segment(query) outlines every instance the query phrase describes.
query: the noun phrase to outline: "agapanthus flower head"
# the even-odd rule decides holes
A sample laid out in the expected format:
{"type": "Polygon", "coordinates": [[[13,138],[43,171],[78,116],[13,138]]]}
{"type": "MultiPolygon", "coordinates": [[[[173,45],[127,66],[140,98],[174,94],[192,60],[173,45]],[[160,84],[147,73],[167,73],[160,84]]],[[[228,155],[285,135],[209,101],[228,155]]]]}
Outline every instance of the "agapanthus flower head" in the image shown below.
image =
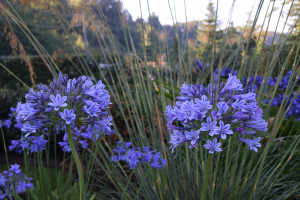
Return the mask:
{"type": "Polygon", "coordinates": [[[26,176],[22,173],[20,169],[19,170],[20,165],[14,164],[15,165],[11,165],[11,167],[9,171],[5,171],[1,174],[0,175],[0,186],[2,190],[3,194],[0,197],[0,199],[8,198],[9,199],[14,199],[13,196],[13,190],[11,189],[15,188],[16,192],[24,192],[27,190],[25,189],[33,188],[34,186],[30,181],[34,179],[30,178],[26,178],[26,176]]]}
{"type": "Polygon", "coordinates": [[[8,129],[10,129],[10,127],[12,123],[10,119],[5,119],[3,122],[3,126],[4,126],[8,129]]]}
{"type": "Polygon", "coordinates": [[[118,141],[120,142],[117,142],[117,148],[112,151],[118,155],[112,155],[111,157],[111,161],[115,162],[123,160],[127,162],[130,169],[134,169],[137,165],[139,162],[144,163],[151,163],[152,168],[158,168],[160,169],[166,165],[166,159],[161,158],[160,152],[156,152],[156,150],[149,151],[150,149],[149,147],[135,148],[130,142],[124,143],[122,146],[122,141],[118,141]]]}
{"type": "Polygon", "coordinates": [[[111,123],[112,117],[107,115],[105,109],[109,108],[110,101],[110,97],[107,90],[105,90],[105,86],[100,80],[95,86],[90,79],[84,76],[68,80],[68,76],[60,73],[58,78],[54,78],[49,86],[40,84],[37,85],[38,91],[30,89],[26,96],[26,103],[19,102],[15,111],[16,117],[17,127],[21,129],[24,133],[25,137],[20,139],[19,142],[14,141],[9,150],[15,149],[20,152],[27,148],[32,152],[43,150],[47,136],[61,133],[65,134],[62,146],[65,151],[69,151],[68,138],[66,132],[66,125],[70,125],[73,138],[76,144],[84,148],[88,147],[87,138],[95,142],[101,135],[110,135],[115,132],[111,129],[111,123]],[[35,134],[41,135],[43,138],[32,136],[35,134]]]}
{"type": "MultiPolygon", "coordinates": [[[[194,148],[207,134],[213,139],[207,141],[206,148],[210,150],[210,153],[221,151],[218,140],[225,140],[229,136],[235,136],[235,133],[240,134],[244,137],[249,137],[255,134],[259,131],[266,131],[268,124],[263,118],[263,110],[257,105],[256,98],[256,94],[252,92],[244,92],[243,84],[237,79],[235,75],[231,74],[231,70],[223,70],[220,76],[225,76],[228,72],[228,78],[225,83],[221,82],[219,83],[217,72],[214,77],[214,82],[209,84],[205,94],[197,91],[196,85],[188,85],[184,83],[181,89],[179,101],[173,107],[169,105],[165,114],[168,121],[167,125],[170,132],[172,153],[176,147],[186,142],[191,142],[190,148],[194,148]]],[[[257,150],[254,148],[259,147],[257,140],[251,142],[245,139],[246,144],[249,144],[250,149],[257,150]]]]}
{"type": "MultiPolygon", "coordinates": [[[[274,97],[272,103],[270,99],[264,99],[262,103],[267,104],[271,103],[272,106],[279,106],[284,99],[287,101],[287,107],[289,107],[287,114],[286,112],[286,117],[294,116],[296,121],[300,121],[299,112],[300,114],[300,104],[299,106],[300,98],[300,94],[298,94],[295,100],[291,104],[295,92],[293,91],[288,100],[284,95],[279,93],[283,91],[281,90],[285,90],[288,88],[292,88],[293,85],[300,85],[300,80],[299,78],[300,72],[295,71],[292,75],[292,71],[289,71],[279,79],[281,80],[278,80],[278,76],[274,78],[270,77],[266,78],[260,75],[254,75],[250,77],[246,77],[242,79],[242,86],[243,92],[236,92],[235,95],[231,95],[233,91],[229,91],[231,99],[238,101],[236,102],[241,102],[241,100],[251,101],[256,102],[256,96],[260,90],[263,85],[264,93],[268,93],[268,87],[271,87],[275,85],[277,81],[278,81],[278,91],[277,89],[278,96],[274,97]]],[[[228,68],[223,68],[220,73],[220,77],[227,78],[228,76],[237,75],[237,70],[232,73],[232,70],[228,68]]],[[[183,103],[186,100],[190,100],[193,98],[184,96],[180,96],[176,98],[183,103]]],[[[214,73],[214,77],[218,75],[218,69],[216,69],[214,73]]],[[[185,84],[185,88],[189,88],[189,86],[185,84]]],[[[222,81],[219,88],[221,89],[223,88],[221,85],[222,81]]],[[[222,91],[222,95],[226,91],[222,91]]]]}
{"type": "MultiPolygon", "coordinates": [[[[22,137],[21,139],[17,140],[12,140],[12,144],[9,146],[9,150],[11,151],[15,149],[16,149],[17,152],[20,153],[25,149],[26,149],[30,150],[31,153],[41,151],[45,149],[45,146],[48,142],[49,141],[44,139],[44,135],[39,135],[41,136],[34,136],[22,137]]],[[[29,154],[29,150],[27,153],[29,154]]]]}

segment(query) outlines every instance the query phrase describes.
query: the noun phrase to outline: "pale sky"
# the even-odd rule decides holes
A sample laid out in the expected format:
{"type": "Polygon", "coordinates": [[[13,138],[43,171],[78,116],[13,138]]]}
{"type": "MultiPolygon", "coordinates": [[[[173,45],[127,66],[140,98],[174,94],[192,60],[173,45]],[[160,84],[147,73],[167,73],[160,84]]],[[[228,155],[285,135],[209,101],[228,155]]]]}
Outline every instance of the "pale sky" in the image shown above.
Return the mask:
{"type": "MultiPolygon", "coordinates": [[[[187,21],[200,20],[205,19],[205,14],[207,13],[206,8],[208,4],[209,0],[169,0],[171,7],[174,20],[178,22],[185,22],[186,20],[184,2],[186,5],[187,21]],[[174,8],[174,2],[175,4],[175,9],[174,8]],[[174,11],[176,9],[176,14],[174,11]]],[[[259,0],[236,0],[233,11],[231,20],[233,21],[234,26],[241,26],[245,25],[249,16],[248,12],[249,13],[253,7],[252,15],[251,19],[253,20],[255,16],[259,2],[259,0]]],[[[155,12],[155,14],[159,16],[160,21],[163,25],[166,24],[173,24],[172,17],[169,6],[168,0],[148,0],[149,3],[150,13],[155,12]]],[[[147,19],[149,15],[147,0],[121,0],[123,3],[124,8],[128,10],[131,14],[134,21],[137,17],[141,18],[140,1],[141,1],[142,13],[143,19],[147,19]]],[[[218,18],[223,22],[221,27],[223,30],[226,26],[230,12],[233,0],[219,0],[218,18]]],[[[269,27],[269,31],[274,31],[278,20],[282,5],[283,0],[276,0],[274,8],[279,8],[273,14],[269,27]]],[[[281,33],[282,29],[283,29],[285,20],[291,4],[285,4],[282,15],[279,22],[277,32],[281,33]]],[[[264,17],[265,17],[270,0],[265,1],[261,10],[257,25],[262,25],[264,17]]],[[[217,0],[212,0],[216,9],[217,4],[217,0]]],[[[268,11],[269,14],[274,3],[272,2],[268,11]]],[[[284,32],[288,32],[288,27],[286,27],[284,32]]],[[[264,28],[265,30],[266,26],[265,24],[264,28]]],[[[291,19],[289,22],[292,23],[291,19]]],[[[267,21],[264,23],[267,24],[267,21]]]]}

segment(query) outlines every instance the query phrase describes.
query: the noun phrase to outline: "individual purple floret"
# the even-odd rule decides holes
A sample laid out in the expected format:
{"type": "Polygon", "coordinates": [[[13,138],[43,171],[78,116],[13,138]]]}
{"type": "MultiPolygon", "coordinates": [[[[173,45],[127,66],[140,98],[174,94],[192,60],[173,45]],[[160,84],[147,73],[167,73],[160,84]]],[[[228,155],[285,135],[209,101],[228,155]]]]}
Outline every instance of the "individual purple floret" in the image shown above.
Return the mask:
{"type": "Polygon", "coordinates": [[[206,144],[203,146],[209,150],[209,153],[214,153],[215,151],[219,152],[223,150],[220,148],[221,144],[222,143],[217,143],[217,139],[215,138],[214,137],[213,141],[207,140],[207,144],[206,144]]]}
{"type": "Polygon", "coordinates": [[[59,108],[64,107],[68,105],[69,104],[65,103],[67,100],[67,96],[60,97],[62,96],[59,94],[57,94],[56,97],[54,95],[50,95],[50,100],[51,98],[52,103],[49,103],[47,104],[55,108],[53,109],[56,111],[60,110],[59,109],[59,108]]]}
{"type": "Polygon", "coordinates": [[[74,111],[72,108],[71,110],[65,109],[64,112],[61,112],[59,113],[62,119],[66,121],[64,122],[67,124],[75,123],[74,122],[76,118],[76,114],[75,116],[74,111]]]}
{"type": "Polygon", "coordinates": [[[171,139],[169,143],[171,143],[172,144],[170,148],[172,148],[172,153],[173,153],[175,148],[179,145],[181,144],[189,141],[183,133],[183,132],[178,130],[174,130],[173,133],[172,135],[171,133],[171,139]]]}
{"type": "Polygon", "coordinates": [[[166,165],[166,160],[162,158],[161,159],[160,152],[156,152],[156,150],[150,151],[149,152],[149,147],[147,147],[137,148],[133,146],[131,148],[131,143],[124,143],[124,145],[122,145],[122,141],[118,141],[120,142],[117,142],[117,148],[113,150],[113,153],[117,153],[119,155],[112,155],[111,157],[111,161],[115,162],[123,160],[127,162],[130,169],[134,169],[137,165],[139,162],[144,163],[150,163],[151,161],[151,166],[154,168],[158,168],[160,169],[166,165]]]}
{"type": "Polygon", "coordinates": [[[261,147],[261,144],[259,142],[261,139],[261,137],[257,137],[259,138],[250,139],[238,138],[240,141],[244,142],[248,145],[250,149],[252,149],[257,152],[258,151],[257,147],[261,147]]]}
{"type": "MultiPolygon", "coordinates": [[[[16,112],[18,113],[16,117],[17,121],[18,122],[22,122],[34,120],[38,117],[35,116],[42,111],[41,110],[31,107],[30,103],[26,102],[28,103],[22,104],[20,101],[17,106],[17,108],[16,112]]],[[[36,103],[37,104],[32,104],[35,105],[36,108],[38,104],[36,103]]]]}
{"type": "Polygon", "coordinates": [[[191,145],[190,148],[194,148],[192,147],[196,144],[200,137],[200,130],[195,131],[193,130],[189,131],[191,132],[186,131],[188,132],[185,132],[186,139],[190,140],[191,141],[191,145]]]}
{"type": "Polygon", "coordinates": [[[104,89],[105,85],[100,80],[95,86],[90,79],[84,76],[68,80],[68,76],[60,73],[58,78],[54,78],[49,86],[40,84],[37,85],[37,91],[30,89],[26,96],[26,103],[19,102],[16,109],[11,110],[16,118],[16,127],[23,131],[25,137],[18,140],[14,140],[9,148],[11,150],[15,150],[19,153],[28,148],[30,152],[34,152],[43,150],[48,137],[54,134],[64,134],[62,146],[64,151],[69,151],[68,136],[66,128],[70,123],[71,127],[71,132],[75,145],[87,148],[88,146],[87,140],[89,139],[95,142],[99,139],[100,135],[110,135],[115,132],[111,128],[111,124],[112,117],[104,110],[109,108],[110,98],[108,91],[104,89]],[[40,137],[35,137],[36,133],[40,137]]]}
{"type": "Polygon", "coordinates": [[[226,135],[233,135],[233,131],[230,130],[230,124],[225,124],[224,126],[224,123],[221,119],[219,122],[220,127],[218,127],[214,133],[216,135],[217,135],[223,139],[226,139],[226,135]]]}
{"type": "Polygon", "coordinates": [[[95,102],[89,101],[86,100],[85,102],[86,104],[82,110],[87,113],[90,117],[98,117],[98,112],[102,111],[100,109],[100,105],[95,102]]]}
{"type": "Polygon", "coordinates": [[[11,165],[10,171],[12,171],[16,173],[20,173],[22,171],[19,169],[20,165],[14,164],[15,165],[11,165]]]}
{"type": "Polygon", "coordinates": [[[14,164],[15,165],[11,165],[11,167],[9,171],[5,171],[1,174],[0,175],[0,185],[3,193],[2,194],[0,197],[0,199],[8,198],[9,199],[14,199],[13,194],[13,190],[11,189],[15,188],[16,192],[25,192],[26,190],[27,189],[32,188],[35,186],[33,184],[28,181],[34,180],[31,178],[26,178],[26,176],[22,173],[20,169],[19,170],[20,165],[14,164]]]}
{"type": "Polygon", "coordinates": [[[68,142],[58,142],[58,144],[62,147],[64,147],[62,149],[64,150],[62,151],[71,152],[71,149],[69,145],[68,146],[68,142]]]}
{"type": "Polygon", "coordinates": [[[230,96],[230,98],[237,100],[241,100],[252,101],[256,101],[256,94],[251,92],[249,92],[245,94],[235,95],[230,96]]]}
{"type": "Polygon", "coordinates": [[[213,136],[215,131],[218,129],[218,126],[215,125],[217,125],[217,121],[215,121],[211,122],[211,118],[209,117],[207,117],[207,123],[203,122],[204,123],[201,123],[202,128],[201,126],[200,131],[209,131],[209,135],[212,136],[213,136]]]}
{"type": "Polygon", "coordinates": [[[229,77],[224,87],[222,88],[221,93],[224,94],[228,91],[239,91],[243,90],[242,87],[243,85],[241,84],[239,79],[237,79],[235,75],[233,75],[229,74],[229,77]]]}
{"type": "MultiPolygon", "coordinates": [[[[263,110],[257,105],[256,98],[256,94],[252,92],[242,93],[245,90],[243,85],[235,75],[231,75],[231,69],[221,70],[221,77],[228,75],[228,79],[225,84],[219,79],[217,71],[214,73],[213,82],[207,86],[206,93],[203,93],[204,89],[203,87],[195,87],[198,85],[187,85],[185,82],[181,88],[180,97],[177,98],[178,100],[174,106],[168,105],[165,112],[166,118],[168,122],[167,126],[170,133],[170,142],[173,154],[175,148],[184,143],[191,142],[190,148],[194,147],[208,134],[213,140],[209,140],[208,145],[210,145],[210,153],[221,150],[218,145],[217,140],[223,140],[227,139],[227,136],[235,136],[234,132],[243,136],[250,137],[260,131],[266,131],[268,124],[263,118],[263,110]],[[213,148],[217,145],[216,149],[213,148]]],[[[258,84],[264,79],[259,78],[256,80],[258,84]]],[[[256,143],[251,143],[256,147],[258,147],[256,143]]],[[[252,144],[250,149],[254,149],[252,144]]]]}
{"type": "Polygon", "coordinates": [[[227,111],[229,107],[227,103],[225,102],[220,102],[217,104],[218,110],[217,115],[221,115],[227,111]]]}
{"type": "Polygon", "coordinates": [[[5,184],[7,180],[4,176],[0,175],[0,186],[3,185],[1,186],[5,186],[5,184]]]}
{"type": "Polygon", "coordinates": [[[212,105],[211,105],[209,100],[208,102],[208,99],[206,95],[203,95],[201,99],[195,99],[196,104],[196,108],[201,110],[200,111],[200,112],[205,113],[206,113],[207,110],[212,109],[212,105]]]}

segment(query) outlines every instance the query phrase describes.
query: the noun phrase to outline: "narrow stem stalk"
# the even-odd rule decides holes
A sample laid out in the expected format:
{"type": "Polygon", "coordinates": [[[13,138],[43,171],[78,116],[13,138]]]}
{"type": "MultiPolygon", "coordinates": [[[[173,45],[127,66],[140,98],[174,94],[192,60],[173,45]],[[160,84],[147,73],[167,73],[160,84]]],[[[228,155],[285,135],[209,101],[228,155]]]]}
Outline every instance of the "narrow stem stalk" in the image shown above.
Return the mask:
{"type": "Polygon", "coordinates": [[[198,188],[199,184],[199,174],[198,159],[198,147],[197,145],[195,150],[196,152],[196,185],[198,188]]]}
{"type": "Polygon", "coordinates": [[[2,127],[1,129],[2,135],[4,148],[6,157],[7,164],[8,170],[10,169],[9,164],[7,153],[7,151],[5,141],[4,133],[2,127]]]}
{"type": "Polygon", "coordinates": [[[207,189],[209,177],[209,173],[211,168],[212,162],[213,154],[209,153],[207,161],[205,166],[204,173],[204,181],[202,190],[201,199],[202,200],[206,200],[207,189]]]}
{"type": "Polygon", "coordinates": [[[79,177],[80,194],[80,200],[83,200],[84,198],[84,180],[82,167],[81,162],[79,158],[74,145],[72,136],[71,131],[71,125],[68,125],[67,123],[68,135],[68,140],[72,153],[73,156],[76,164],[79,177]]]}
{"type": "MultiPolygon", "coordinates": [[[[141,189],[144,183],[144,181],[142,181],[142,183],[136,195],[135,200],[136,200],[141,189]]],[[[144,179],[146,179],[147,176],[150,170],[150,166],[149,166],[146,174],[144,179]]]]}
{"type": "Polygon", "coordinates": [[[128,182],[122,195],[121,200],[123,199],[124,195],[125,194],[128,187],[130,183],[134,170],[135,169],[133,169],[129,178],[128,182]]]}

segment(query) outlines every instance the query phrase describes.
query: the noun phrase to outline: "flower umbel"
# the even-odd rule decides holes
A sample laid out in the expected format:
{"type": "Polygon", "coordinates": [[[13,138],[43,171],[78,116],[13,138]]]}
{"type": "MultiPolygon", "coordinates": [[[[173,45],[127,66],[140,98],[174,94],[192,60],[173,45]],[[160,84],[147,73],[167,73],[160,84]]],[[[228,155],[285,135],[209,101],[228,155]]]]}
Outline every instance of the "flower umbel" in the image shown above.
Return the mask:
{"type": "Polygon", "coordinates": [[[26,176],[22,173],[20,169],[19,170],[20,165],[14,164],[15,165],[11,165],[11,169],[10,167],[9,171],[5,171],[1,174],[0,175],[0,185],[3,193],[5,193],[0,196],[0,199],[8,198],[9,199],[14,199],[13,194],[13,190],[11,189],[15,188],[16,190],[16,192],[25,192],[26,190],[27,189],[32,188],[34,187],[32,183],[29,182],[34,179],[30,178],[26,178],[26,176]]]}
{"type": "MultiPolygon", "coordinates": [[[[183,84],[178,100],[174,106],[168,105],[165,114],[168,121],[167,125],[170,132],[172,153],[176,147],[183,143],[191,141],[191,148],[195,147],[201,140],[208,133],[212,140],[208,140],[205,146],[209,151],[211,153],[221,151],[220,144],[217,140],[223,140],[227,139],[227,136],[235,136],[234,132],[240,134],[244,137],[239,139],[239,140],[246,143],[250,149],[257,151],[257,147],[260,147],[258,138],[253,140],[244,138],[255,134],[259,131],[266,131],[268,124],[263,118],[263,110],[257,105],[256,98],[256,94],[251,92],[241,93],[244,89],[240,81],[236,76],[231,74],[231,70],[221,70],[221,76],[229,75],[226,83],[221,82],[218,85],[218,73],[214,74],[214,83],[209,84],[207,89],[202,86],[183,84]]],[[[201,62],[197,61],[197,65],[199,66],[201,62]]]]}
{"type": "Polygon", "coordinates": [[[76,146],[80,146],[85,149],[89,145],[87,141],[89,139],[96,142],[100,135],[110,135],[114,133],[114,130],[111,130],[111,123],[112,117],[108,115],[105,109],[109,108],[110,100],[109,94],[101,80],[95,86],[89,78],[83,76],[68,80],[68,76],[60,73],[58,78],[54,78],[49,86],[40,84],[37,85],[38,92],[30,89],[26,96],[26,103],[19,102],[16,109],[16,127],[20,128],[25,133],[25,137],[18,140],[14,140],[9,148],[11,150],[16,149],[17,152],[21,152],[25,149],[30,149],[31,152],[34,152],[43,150],[49,136],[56,134],[64,134],[64,141],[59,143],[65,152],[70,150],[68,143],[66,126],[71,124],[71,133],[76,146]],[[38,137],[31,135],[38,134],[38,137]]]}
{"type": "Polygon", "coordinates": [[[122,141],[118,141],[120,142],[117,142],[117,148],[113,150],[113,152],[119,154],[111,156],[111,161],[115,162],[123,160],[127,162],[130,169],[134,169],[137,165],[137,163],[141,162],[142,163],[146,163],[151,162],[151,166],[154,168],[158,168],[160,169],[166,165],[166,160],[162,158],[161,159],[160,152],[156,152],[156,150],[148,151],[151,149],[148,147],[137,148],[134,146],[131,147],[131,143],[130,142],[126,143],[123,144],[125,145],[121,145],[122,141]]]}

